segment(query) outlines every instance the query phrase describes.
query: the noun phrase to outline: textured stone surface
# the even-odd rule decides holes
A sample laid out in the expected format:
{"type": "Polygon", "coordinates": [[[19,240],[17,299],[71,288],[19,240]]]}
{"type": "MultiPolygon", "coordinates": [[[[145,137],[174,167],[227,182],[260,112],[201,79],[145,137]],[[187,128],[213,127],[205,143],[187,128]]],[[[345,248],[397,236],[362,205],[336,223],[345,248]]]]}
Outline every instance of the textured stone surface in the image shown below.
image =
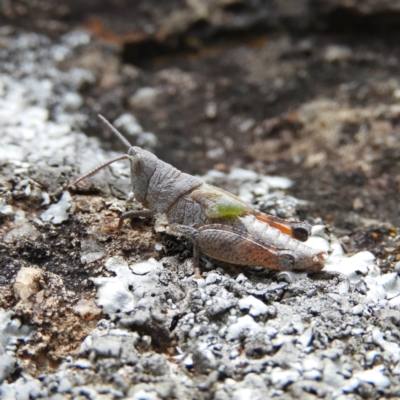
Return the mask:
{"type": "MultiPolygon", "coordinates": [[[[138,69],[119,58],[120,47],[105,44],[79,30],[54,38],[2,27],[0,58],[0,195],[0,382],[1,398],[116,398],[151,399],[336,398],[373,398],[397,396],[400,386],[398,239],[396,231],[398,181],[398,113],[399,86],[397,78],[398,48],[385,41],[367,43],[311,34],[300,38],[289,33],[262,37],[258,43],[246,41],[217,50],[206,46],[193,61],[165,59],[157,67],[138,69]],[[315,224],[309,244],[329,250],[330,256],[324,271],[315,275],[270,272],[254,268],[245,269],[202,259],[202,280],[194,280],[190,245],[165,233],[165,221],[154,222],[138,219],[125,224],[121,234],[102,230],[102,226],[115,224],[120,213],[139,204],[125,205],[124,200],[129,191],[129,170],[124,163],[115,164],[67,193],[66,183],[118,153],[107,151],[93,135],[103,132],[93,114],[105,113],[132,142],[153,149],[157,154],[187,171],[208,171],[203,179],[232,191],[260,209],[285,218],[300,217],[315,224]],[[32,270],[40,272],[39,276],[21,280],[19,274],[32,270]],[[272,173],[290,177],[266,176],[272,173]]],[[[176,2],[156,21],[166,23],[165,44],[180,28],[183,32],[203,15],[216,31],[254,26],[257,7],[240,2],[209,2],[207,11],[199,8],[204,2],[176,2]]],[[[315,21],[307,11],[308,2],[274,2],[275,12],[256,17],[272,24],[276,15],[290,25],[315,21]]],[[[332,23],[336,8],[367,16],[378,12],[377,2],[315,2],[322,23],[332,23]]],[[[395,2],[383,2],[381,18],[389,10],[396,19],[395,2]]],[[[67,12],[48,2],[47,14],[67,12]]],[[[21,6],[18,17],[8,14],[8,21],[25,21],[21,6]]],[[[36,13],[34,6],[27,6],[26,21],[36,13]]],[[[46,29],[66,29],[51,23],[46,29]]],[[[40,19],[30,18],[34,26],[40,19]]]]}

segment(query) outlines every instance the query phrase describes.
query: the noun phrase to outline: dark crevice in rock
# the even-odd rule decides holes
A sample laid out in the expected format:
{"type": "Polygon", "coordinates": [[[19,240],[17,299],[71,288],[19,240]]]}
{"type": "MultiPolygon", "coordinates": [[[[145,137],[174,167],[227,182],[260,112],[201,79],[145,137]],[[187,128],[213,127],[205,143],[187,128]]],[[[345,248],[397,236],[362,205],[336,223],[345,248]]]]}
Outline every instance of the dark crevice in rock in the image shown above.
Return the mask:
{"type": "MultiPolygon", "coordinates": [[[[247,44],[269,33],[283,31],[302,36],[317,33],[321,34],[349,35],[356,34],[357,40],[367,37],[382,39],[382,35],[389,40],[396,40],[400,31],[400,12],[379,12],[366,15],[356,11],[344,8],[340,8],[324,13],[317,8],[305,18],[302,23],[292,18],[278,17],[273,19],[270,14],[263,18],[257,17],[251,23],[243,24],[215,26],[204,19],[197,20],[185,30],[168,36],[164,39],[160,40],[150,35],[145,39],[140,41],[123,41],[122,59],[124,63],[133,64],[141,67],[150,65],[155,62],[159,63],[165,57],[185,57],[203,52],[207,49],[218,45],[225,46],[247,44]]],[[[234,3],[226,6],[224,10],[238,14],[246,14],[247,5],[234,3]]]]}
{"type": "Polygon", "coordinates": [[[354,10],[343,8],[338,8],[314,20],[313,26],[333,33],[352,33],[358,36],[366,34],[367,35],[385,35],[389,36],[398,34],[400,30],[400,12],[392,11],[393,12],[385,11],[368,14],[363,14],[354,10]]]}

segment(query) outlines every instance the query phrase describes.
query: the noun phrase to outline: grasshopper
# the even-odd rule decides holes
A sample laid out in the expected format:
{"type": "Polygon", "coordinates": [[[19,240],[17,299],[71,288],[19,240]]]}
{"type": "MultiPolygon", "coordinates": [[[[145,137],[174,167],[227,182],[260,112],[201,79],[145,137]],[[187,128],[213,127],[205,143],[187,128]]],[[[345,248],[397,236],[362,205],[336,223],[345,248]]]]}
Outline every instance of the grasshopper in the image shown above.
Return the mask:
{"type": "Polygon", "coordinates": [[[82,176],[69,186],[75,185],[113,163],[122,160],[130,160],[132,193],[145,209],[128,211],[121,214],[117,227],[105,227],[110,230],[120,231],[126,218],[149,217],[157,213],[166,214],[172,233],[185,236],[193,242],[193,252],[195,277],[200,279],[199,256],[201,252],[215,259],[234,264],[250,266],[261,266],[282,271],[293,270],[316,272],[323,268],[327,253],[304,245],[311,231],[311,227],[308,223],[281,219],[258,211],[231,193],[205,183],[199,178],[182,172],[159,159],[153,154],[129,143],[126,138],[101,115],[99,117],[125,145],[128,149],[128,153],[108,161],[82,176]]]}

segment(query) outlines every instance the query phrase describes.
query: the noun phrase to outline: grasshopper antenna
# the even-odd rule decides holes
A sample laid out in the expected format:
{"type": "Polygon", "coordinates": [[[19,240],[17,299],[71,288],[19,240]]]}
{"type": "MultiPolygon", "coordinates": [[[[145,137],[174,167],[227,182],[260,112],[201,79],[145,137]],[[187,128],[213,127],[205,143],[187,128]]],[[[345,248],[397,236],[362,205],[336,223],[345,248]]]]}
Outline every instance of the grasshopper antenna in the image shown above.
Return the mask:
{"type": "Polygon", "coordinates": [[[99,114],[98,115],[98,116],[105,125],[121,140],[128,149],[133,146],[131,146],[131,145],[125,137],[109,122],[106,118],[99,114]]]}
{"type": "MultiPolygon", "coordinates": [[[[75,181],[67,187],[71,187],[77,184],[83,180],[95,174],[100,170],[113,163],[122,160],[127,159],[131,160],[131,156],[127,154],[119,156],[102,164],[86,174],[80,177],[75,181]]],[[[128,141],[110,122],[100,114],[98,116],[101,120],[124,144],[128,149],[132,147],[128,141]]]]}
{"type": "Polygon", "coordinates": [[[95,174],[100,170],[113,163],[122,160],[127,159],[131,160],[131,156],[127,154],[116,157],[102,164],[86,174],[80,177],[75,181],[67,187],[71,187],[77,184],[83,180],[95,174]]]}

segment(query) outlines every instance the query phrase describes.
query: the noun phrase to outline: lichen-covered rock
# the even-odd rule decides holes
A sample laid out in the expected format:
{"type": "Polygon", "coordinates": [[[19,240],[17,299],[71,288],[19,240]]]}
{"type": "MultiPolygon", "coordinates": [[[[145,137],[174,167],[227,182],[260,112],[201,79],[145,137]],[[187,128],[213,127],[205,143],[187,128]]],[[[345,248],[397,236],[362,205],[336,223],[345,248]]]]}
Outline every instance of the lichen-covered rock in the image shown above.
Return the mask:
{"type": "Polygon", "coordinates": [[[0,308],[0,383],[7,379],[15,370],[17,366],[17,362],[15,356],[18,341],[27,342],[33,340],[34,336],[34,331],[31,326],[22,325],[20,320],[18,318],[14,318],[14,313],[10,311],[6,311],[0,308]]]}
{"type": "MultiPolygon", "coordinates": [[[[0,305],[6,310],[0,313],[0,398],[52,398],[215,399],[382,397],[397,397],[400,385],[398,248],[398,235],[392,226],[365,219],[370,209],[380,215],[393,215],[398,176],[396,166],[399,81],[386,78],[399,61],[376,47],[367,52],[354,44],[338,44],[322,38],[319,45],[312,37],[299,40],[283,35],[249,47],[243,44],[216,56],[208,55],[212,67],[199,55],[192,64],[180,64],[180,68],[161,67],[156,71],[120,65],[119,48],[104,45],[80,30],[52,40],[40,35],[3,29],[0,62],[1,121],[0,176],[0,305]],[[308,245],[328,250],[329,256],[325,270],[316,275],[288,272],[277,274],[259,268],[241,268],[202,260],[200,280],[194,280],[190,244],[166,235],[166,222],[159,218],[154,224],[138,219],[125,223],[121,233],[103,231],[102,226],[115,224],[121,212],[142,207],[137,202],[127,206],[123,200],[130,189],[127,164],[114,164],[67,193],[66,186],[77,175],[114,156],[99,145],[98,139],[82,134],[101,131],[88,112],[105,112],[132,143],[154,148],[170,160],[197,171],[193,158],[205,169],[216,167],[202,178],[228,189],[258,208],[283,217],[297,217],[298,213],[316,224],[308,245]],[[341,221],[346,231],[326,230],[325,222],[341,221]],[[289,191],[308,194],[312,204],[287,195],[289,191]],[[369,104],[377,99],[368,92],[385,97],[385,104],[369,104]],[[336,81],[336,71],[343,74],[339,85],[321,83],[336,81]],[[265,175],[285,172],[292,179],[265,175]],[[362,79],[367,64],[368,85],[362,79]],[[160,137],[145,131],[154,127],[160,137]],[[378,196],[381,190],[388,190],[388,196],[378,196]],[[373,186],[374,200],[366,182],[373,186]],[[235,165],[230,171],[225,163],[235,165]]],[[[219,27],[232,23],[253,24],[251,8],[243,20],[239,2],[204,4],[187,2],[192,13],[176,15],[167,30],[172,35],[190,15],[219,27]]]]}

